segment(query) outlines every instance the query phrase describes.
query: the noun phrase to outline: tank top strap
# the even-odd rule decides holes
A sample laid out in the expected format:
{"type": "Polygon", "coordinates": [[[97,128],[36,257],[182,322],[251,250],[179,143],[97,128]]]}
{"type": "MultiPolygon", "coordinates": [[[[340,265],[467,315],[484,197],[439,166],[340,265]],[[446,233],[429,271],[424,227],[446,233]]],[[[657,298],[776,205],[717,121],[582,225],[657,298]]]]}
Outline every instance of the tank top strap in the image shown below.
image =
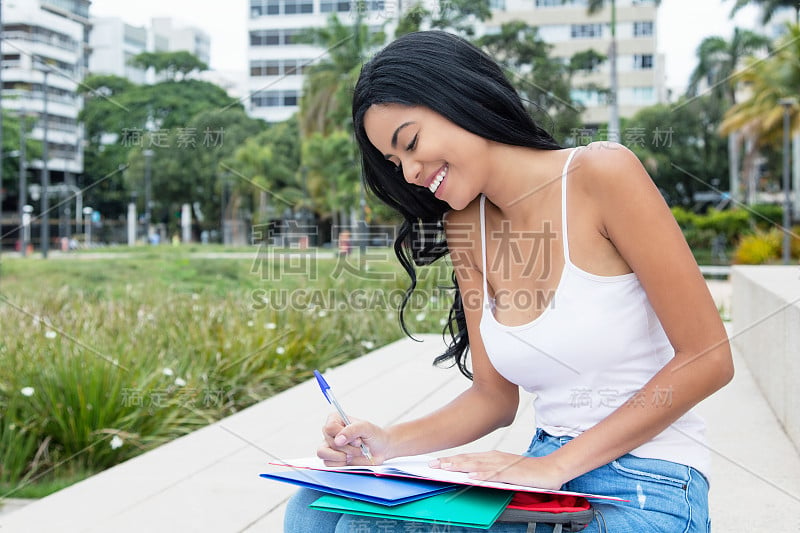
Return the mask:
{"type": "Polygon", "coordinates": [[[565,263],[567,264],[571,264],[569,249],[568,229],[567,220],[567,180],[569,171],[569,167],[573,158],[580,149],[580,146],[572,149],[572,150],[568,156],[562,171],[561,190],[562,237],[562,245],[565,263]]]}
{"type": "Polygon", "coordinates": [[[487,281],[487,253],[485,219],[485,201],[486,197],[482,194],[480,198],[480,230],[481,240],[482,262],[483,294],[483,300],[484,308],[489,308],[488,282],[487,281]]]}

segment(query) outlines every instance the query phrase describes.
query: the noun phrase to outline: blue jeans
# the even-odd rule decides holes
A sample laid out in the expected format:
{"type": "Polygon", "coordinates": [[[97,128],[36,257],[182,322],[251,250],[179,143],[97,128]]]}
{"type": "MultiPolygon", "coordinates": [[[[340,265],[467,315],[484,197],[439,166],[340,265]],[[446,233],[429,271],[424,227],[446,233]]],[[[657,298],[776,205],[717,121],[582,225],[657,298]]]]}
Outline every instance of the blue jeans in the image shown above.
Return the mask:
{"type": "MultiPolygon", "coordinates": [[[[699,471],[687,466],[663,460],[638,458],[628,454],[570,481],[563,486],[562,490],[600,494],[622,498],[630,501],[620,502],[595,499],[591,503],[599,515],[582,531],[589,533],[697,533],[711,531],[708,513],[708,483],[699,471]]],[[[290,500],[285,514],[284,533],[474,533],[482,531],[490,533],[525,533],[528,525],[519,523],[497,523],[488,530],[446,525],[382,519],[312,510],[307,507],[323,493],[302,488],[290,500]]],[[[571,437],[554,437],[538,429],[525,456],[546,456],[569,441],[571,437]]],[[[552,531],[552,526],[539,523],[536,533],[548,533],[552,531]]]]}

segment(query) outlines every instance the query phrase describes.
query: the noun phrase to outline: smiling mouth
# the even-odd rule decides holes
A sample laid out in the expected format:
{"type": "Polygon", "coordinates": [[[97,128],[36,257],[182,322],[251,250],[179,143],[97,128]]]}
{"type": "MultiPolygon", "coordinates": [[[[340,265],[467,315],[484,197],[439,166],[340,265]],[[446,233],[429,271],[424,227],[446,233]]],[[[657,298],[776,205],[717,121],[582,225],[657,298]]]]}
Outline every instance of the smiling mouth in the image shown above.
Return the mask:
{"type": "Polygon", "coordinates": [[[437,173],[432,181],[428,187],[429,190],[434,194],[441,184],[447,174],[450,165],[445,164],[445,166],[437,173]]]}

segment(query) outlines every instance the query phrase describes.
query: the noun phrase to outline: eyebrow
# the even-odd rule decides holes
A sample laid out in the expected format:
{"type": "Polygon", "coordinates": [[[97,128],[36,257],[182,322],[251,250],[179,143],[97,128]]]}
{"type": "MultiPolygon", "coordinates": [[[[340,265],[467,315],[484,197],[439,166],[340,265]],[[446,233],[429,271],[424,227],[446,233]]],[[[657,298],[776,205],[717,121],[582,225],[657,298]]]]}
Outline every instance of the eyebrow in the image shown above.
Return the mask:
{"type": "MultiPolygon", "coordinates": [[[[391,145],[393,148],[397,148],[398,138],[399,132],[404,128],[415,123],[413,121],[409,121],[402,124],[395,130],[392,136],[391,141],[391,145]]],[[[384,158],[388,159],[393,156],[390,154],[384,154],[384,158]]]]}

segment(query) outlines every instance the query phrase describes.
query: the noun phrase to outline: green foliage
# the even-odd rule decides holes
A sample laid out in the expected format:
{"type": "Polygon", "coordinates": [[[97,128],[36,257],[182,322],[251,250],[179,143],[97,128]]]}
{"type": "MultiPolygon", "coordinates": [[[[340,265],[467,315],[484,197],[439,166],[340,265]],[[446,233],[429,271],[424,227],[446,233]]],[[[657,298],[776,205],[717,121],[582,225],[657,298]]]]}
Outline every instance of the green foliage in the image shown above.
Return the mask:
{"type": "Polygon", "coordinates": [[[187,51],[161,51],[159,52],[143,52],[131,58],[129,62],[131,65],[145,70],[152,68],[158,74],[165,74],[169,80],[175,80],[180,73],[180,79],[184,79],[189,73],[197,71],[198,72],[208,70],[208,66],[193,54],[187,51]]]}
{"type": "Polygon", "coordinates": [[[765,231],[769,230],[772,227],[783,225],[783,206],[772,204],[756,204],[749,207],[752,214],[752,219],[758,229],[765,231]]]}
{"type": "Polygon", "coordinates": [[[695,217],[694,222],[695,226],[699,229],[712,231],[715,235],[720,235],[725,237],[726,242],[733,242],[738,236],[748,233],[751,229],[751,218],[748,212],[742,209],[735,209],[722,211],[711,208],[705,215],[695,217]]]}
{"type": "Polygon", "coordinates": [[[340,130],[326,136],[316,133],[305,139],[302,146],[302,160],[303,168],[306,173],[308,192],[318,213],[325,217],[341,212],[349,213],[350,209],[355,209],[358,205],[360,189],[359,170],[356,157],[356,148],[352,135],[340,130]]]}
{"type": "Polygon", "coordinates": [[[537,29],[521,21],[513,21],[502,25],[499,33],[482,36],[477,42],[504,67],[506,74],[528,105],[529,110],[537,122],[546,129],[558,140],[566,139],[580,124],[580,110],[578,105],[572,101],[570,94],[571,88],[570,72],[566,65],[549,56],[552,46],[544,42],[538,35],[537,29]]]}
{"type": "MultiPolygon", "coordinates": [[[[243,142],[223,166],[223,173],[232,185],[233,193],[244,199],[250,197],[253,202],[263,197],[267,205],[261,206],[267,219],[280,217],[284,210],[308,207],[309,200],[300,166],[300,135],[297,121],[295,117],[287,121],[270,125],[267,129],[243,142]]],[[[257,220],[259,224],[269,220],[257,220]]]]}
{"type": "Polygon", "coordinates": [[[26,131],[25,155],[28,168],[30,168],[30,162],[41,158],[42,142],[29,138],[36,119],[32,117],[21,117],[3,109],[3,142],[2,150],[3,158],[0,162],[3,166],[3,183],[0,188],[4,189],[4,197],[18,197],[18,182],[20,159],[20,123],[26,131]]]}
{"type": "Polygon", "coordinates": [[[138,197],[142,212],[144,196],[141,184],[143,173],[142,150],[153,149],[153,186],[154,198],[166,200],[165,209],[172,210],[171,204],[199,200],[208,215],[218,213],[212,192],[216,186],[217,161],[232,151],[234,143],[242,141],[241,133],[252,134],[260,130],[259,122],[246,116],[240,103],[228,96],[222,88],[204,81],[189,79],[178,81],[169,80],[152,85],[137,85],[119,76],[87,76],[79,90],[85,94],[85,105],[79,117],[85,124],[87,143],[85,150],[85,172],[79,185],[88,188],[83,200],[110,218],[124,215],[131,197],[138,197]],[[132,166],[123,174],[117,172],[128,164],[132,166]],[[215,136],[209,142],[209,130],[215,136]]]}
{"type": "Polygon", "coordinates": [[[327,58],[306,68],[303,92],[300,102],[300,128],[304,137],[316,132],[326,135],[337,129],[352,130],[351,119],[351,99],[361,66],[369,51],[385,42],[386,37],[383,31],[372,32],[359,15],[352,26],[343,24],[335,14],[329,17],[326,26],[319,28],[310,28],[296,38],[296,42],[305,42],[327,49],[327,58]]]}
{"type": "Polygon", "coordinates": [[[660,104],[642,109],[624,124],[622,141],[635,152],[668,202],[672,206],[688,206],[693,204],[693,192],[714,189],[726,190],[729,178],[727,141],[718,135],[718,127],[723,111],[722,103],[717,99],[706,96],[689,99],[684,98],[673,104],[660,104]]]}
{"type": "MultiPolygon", "coordinates": [[[[49,486],[60,486],[52,480],[96,472],[237,411],[311,377],[312,369],[332,367],[401,337],[396,306],[409,281],[389,249],[371,249],[366,257],[350,256],[337,260],[310,255],[303,268],[269,248],[254,249],[252,259],[197,259],[184,254],[182,247],[133,250],[133,257],[104,261],[3,261],[3,292],[0,296],[0,330],[16,332],[0,341],[0,486],[13,490],[44,475],[49,486]]],[[[448,310],[448,265],[442,264],[421,270],[420,284],[407,317],[414,332],[439,332],[448,310]]]]}

